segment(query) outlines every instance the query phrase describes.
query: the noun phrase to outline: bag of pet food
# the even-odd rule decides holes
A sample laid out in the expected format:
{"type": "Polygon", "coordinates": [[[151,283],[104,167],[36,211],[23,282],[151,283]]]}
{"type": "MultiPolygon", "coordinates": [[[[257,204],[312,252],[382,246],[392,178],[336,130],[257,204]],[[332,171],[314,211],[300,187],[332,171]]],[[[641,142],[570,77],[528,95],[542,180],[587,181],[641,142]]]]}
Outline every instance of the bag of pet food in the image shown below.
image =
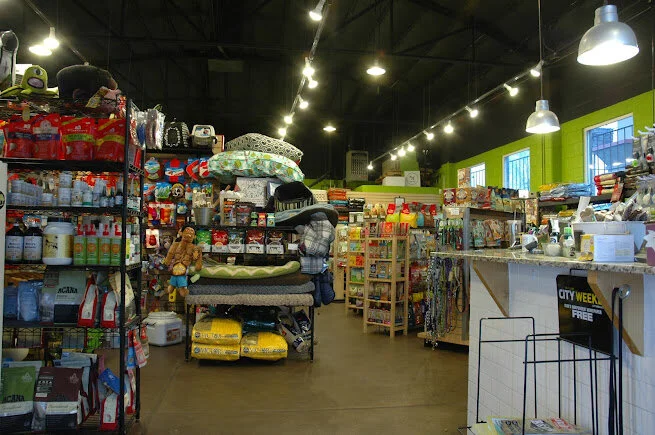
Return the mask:
{"type": "Polygon", "coordinates": [[[274,361],[287,357],[288,351],[288,346],[286,340],[282,336],[277,333],[269,332],[258,332],[254,333],[248,333],[244,335],[241,341],[241,355],[248,358],[274,361]]]}
{"type": "Polygon", "coordinates": [[[119,407],[118,394],[112,392],[102,401],[101,408],[100,431],[116,431],[118,428],[118,417],[119,407]]]}
{"type": "Polygon", "coordinates": [[[241,323],[235,320],[210,316],[205,316],[196,323],[193,328],[192,335],[194,343],[199,343],[215,345],[240,344],[242,337],[242,327],[241,323]]]}
{"type": "Polygon", "coordinates": [[[64,159],[64,154],[61,146],[60,135],[60,118],[59,114],[50,114],[46,115],[40,114],[32,119],[33,145],[33,158],[48,160],[59,159],[64,159]]]}
{"type": "Polygon", "coordinates": [[[240,357],[240,344],[228,344],[216,345],[197,343],[194,341],[192,345],[192,356],[197,359],[217,360],[224,361],[237,361],[240,357]]]}
{"type": "Polygon", "coordinates": [[[50,432],[58,430],[75,430],[82,421],[82,413],[81,406],[83,370],[76,368],[54,367],[42,367],[37,378],[34,397],[34,416],[32,426],[32,431],[39,432],[45,431],[50,432]]]}
{"type": "Polygon", "coordinates": [[[34,366],[26,366],[24,367],[11,367],[3,368],[1,380],[2,388],[2,392],[0,404],[0,433],[29,432],[31,428],[33,416],[34,391],[36,380],[36,370],[34,366]]]}
{"type": "Polygon", "coordinates": [[[32,125],[30,122],[26,122],[19,118],[12,118],[11,122],[5,125],[4,129],[5,139],[5,143],[4,156],[10,158],[32,158],[33,144],[32,125]]]}
{"type": "Polygon", "coordinates": [[[102,311],[100,323],[100,327],[105,328],[117,328],[117,320],[119,312],[115,293],[112,291],[108,291],[110,292],[105,292],[102,296],[102,311]]]}
{"type": "Polygon", "coordinates": [[[115,161],[124,162],[125,142],[125,120],[119,119],[100,119],[97,126],[95,147],[95,159],[100,160],[115,161]]]}
{"type": "Polygon", "coordinates": [[[99,408],[99,392],[97,387],[98,375],[98,356],[94,354],[89,354],[74,352],[63,352],[61,359],[53,361],[56,367],[78,368],[82,370],[81,412],[83,421],[96,412],[99,408]]]}
{"type": "Polygon", "coordinates": [[[43,286],[43,281],[31,280],[33,281],[24,281],[18,284],[18,319],[27,322],[36,322],[40,320],[40,313],[39,309],[40,293],[43,286]]]}
{"type": "Polygon", "coordinates": [[[98,288],[93,277],[92,277],[87,280],[87,282],[85,294],[82,302],[79,307],[78,316],[78,326],[83,327],[95,327],[97,319],[96,316],[99,300],[98,288]]]}
{"type": "Polygon", "coordinates": [[[95,120],[92,118],[77,118],[70,116],[62,116],[60,129],[61,137],[65,160],[93,160],[94,156],[95,140],[95,120]]]}

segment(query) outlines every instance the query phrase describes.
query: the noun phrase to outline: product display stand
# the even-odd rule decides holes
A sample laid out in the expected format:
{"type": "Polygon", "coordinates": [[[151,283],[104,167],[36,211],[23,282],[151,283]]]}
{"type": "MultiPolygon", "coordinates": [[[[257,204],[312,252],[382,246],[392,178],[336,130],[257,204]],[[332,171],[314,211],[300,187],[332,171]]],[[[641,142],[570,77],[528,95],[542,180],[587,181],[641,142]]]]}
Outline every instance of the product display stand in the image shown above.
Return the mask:
{"type": "MultiPolygon", "coordinates": [[[[137,289],[141,289],[141,275],[133,272],[140,271],[141,261],[127,265],[127,219],[135,219],[139,229],[143,228],[141,207],[142,198],[126,196],[122,204],[112,207],[40,206],[35,205],[21,206],[6,204],[0,211],[0,223],[6,222],[7,212],[27,212],[43,216],[61,216],[76,217],[86,215],[107,215],[121,218],[122,230],[120,244],[120,265],[66,265],[56,266],[41,264],[6,264],[3,257],[2,277],[4,281],[9,274],[19,274],[33,279],[51,271],[67,271],[72,270],[114,272],[120,272],[120,290],[121,300],[118,306],[120,323],[116,328],[93,328],[79,327],[77,323],[63,324],[56,323],[52,324],[7,320],[1,323],[3,334],[15,340],[39,344],[41,349],[48,349],[48,337],[52,334],[62,334],[72,342],[86,341],[90,330],[103,332],[99,349],[119,348],[119,360],[121,380],[127,369],[128,332],[140,330],[140,304],[136,303],[136,317],[125,322],[126,308],[126,281],[132,276],[137,285],[137,289]]],[[[109,172],[122,174],[123,184],[123,192],[128,193],[130,175],[140,182],[139,192],[142,191],[144,173],[142,168],[144,161],[142,152],[137,166],[130,163],[131,119],[136,108],[131,100],[127,100],[125,139],[123,162],[96,161],[46,160],[11,158],[2,158],[0,165],[0,192],[7,192],[7,182],[8,170],[51,171],[81,171],[95,173],[109,172]]],[[[135,372],[136,388],[134,392],[135,412],[128,421],[125,411],[125,383],[121,381],[118,397],[118,433],[126,434],[130,423],[140,419],[140,371],[137,365],[135,372]]],[[[99,431],[100,416],[98,411],[83,422],[79,429],[87,431],[99,431]]],[[[62,112],[66,112],[66,106],[61,104],[62,112]]],[[[96,112],[85,116],[97,116],[96,112]]],[[[3,248],[5,243],[5,235],[2,239],[3,248]]]]}
{"type": "Polygon", "coordinates": [[[364,293],[366,269],[365,264],[365,239],[361,237],[361,227],[357,232],[353,227],[349,227],[346,275],[345,306],[346,314],[351,309],[356,311],[364,309],[364,293]]]}
{"type": "Polygon", "coordinates": [[[394,338],[396,332],[401,331],[406,335],[408,331],[408,299],[407,294],[409,282],[409,244],[407,235],[392,235],[384,237],[366,237],[366,259],[363,324],[364,333],[368,332],[370,325],[389,329],[390,339],[394,338]]]}

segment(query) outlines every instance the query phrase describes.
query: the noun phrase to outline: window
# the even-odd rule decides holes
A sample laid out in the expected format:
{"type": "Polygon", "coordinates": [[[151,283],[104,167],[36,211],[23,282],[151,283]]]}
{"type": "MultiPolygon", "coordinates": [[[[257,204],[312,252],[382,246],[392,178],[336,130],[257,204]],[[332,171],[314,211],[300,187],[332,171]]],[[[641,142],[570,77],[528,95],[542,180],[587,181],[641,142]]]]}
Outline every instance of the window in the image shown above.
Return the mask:
{"type": "Polygon", "coordinates": [[[610,172],[615,172],[625,170],[627,165],[632,161],[633,133],[633,115],[629,115],[592,127],[585,129],[586,162],[587,172],[586,179],[588,183],[593,183],[594,176],[610,172]]]}
{"type": "Polygon", "coordinates": [[[473,187],[482,186],[486,186],[486,167],[485,162],[481,164],[475,165],[470,167],[471,179],[471,186],[473,187]]]}
{"type": "Polygon", "coordinates": [[[503,166],[504,170],[504,181],[503,185],[507,188],[529,190],[530,188],[530,149],[526,149],[515,153],[504,156],[503,166]]]}

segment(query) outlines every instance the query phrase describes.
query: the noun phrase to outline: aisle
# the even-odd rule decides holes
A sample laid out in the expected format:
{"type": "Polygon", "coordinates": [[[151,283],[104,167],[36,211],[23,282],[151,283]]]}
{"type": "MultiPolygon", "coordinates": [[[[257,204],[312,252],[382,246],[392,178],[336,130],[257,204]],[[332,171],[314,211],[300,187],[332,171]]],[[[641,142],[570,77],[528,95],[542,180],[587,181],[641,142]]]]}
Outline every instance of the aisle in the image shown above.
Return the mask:
{"type": "Polygon", "coordinates": [[[334,304],[317,311],[317,335],[319,339],[314,363],[290,360],[274,364],[246,363],[226,364],[184,363],[182,345],[165,348],[151,347],[151,358],[142,375],[142,417],[140,425],[134,428],[134,434],[259,434],[282,433],[316,434],[399,433],[412,434],[457,433],[456,428],[466,423],[467,371],[467,354],[448,351],[434,351],[423,347],[422,341],[412,336],[400,336],[391,344],[387,335],[362,333],[361,318],[350,313],[346,319],[343,304],[334,304]]]}

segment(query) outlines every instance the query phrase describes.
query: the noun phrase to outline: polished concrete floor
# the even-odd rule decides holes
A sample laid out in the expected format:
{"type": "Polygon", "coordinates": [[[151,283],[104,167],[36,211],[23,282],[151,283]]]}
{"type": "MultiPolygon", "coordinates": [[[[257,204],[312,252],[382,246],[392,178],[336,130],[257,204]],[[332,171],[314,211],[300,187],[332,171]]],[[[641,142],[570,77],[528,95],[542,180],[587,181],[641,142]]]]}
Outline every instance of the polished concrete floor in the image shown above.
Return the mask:
{"type": "Polygon", "coordinates": [[[467,369],[466,352],[426,348],[415,333],[398,337],[391,343],[388,336],[378,333],[363,334],[361,317],[351,313],[345,316],[343,304],[334,304],[317,310],[316,329],[319,342],[313,363],[303,360],[287,360],[276,363],[262,363],[243,360],[232,363],[185,362],[183,345],[161,348],[151,346],[149,365],[142,370],[142,419],[131,431],[135,434],[276,434],[287,433],[310,434],[414,434],[457,433],[457,427],[466,423],[467,369]]]}

